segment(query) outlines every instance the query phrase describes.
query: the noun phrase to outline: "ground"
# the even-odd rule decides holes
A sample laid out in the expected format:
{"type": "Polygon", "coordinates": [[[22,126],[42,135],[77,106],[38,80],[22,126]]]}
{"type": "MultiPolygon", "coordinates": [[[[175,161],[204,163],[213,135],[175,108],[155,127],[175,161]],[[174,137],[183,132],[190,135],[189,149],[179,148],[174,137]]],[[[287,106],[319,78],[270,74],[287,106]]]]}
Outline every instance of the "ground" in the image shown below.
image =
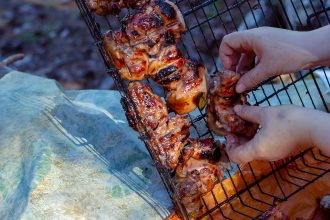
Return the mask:
{"type": "Polygon", "coordinates": [[[106,75],[104,66],[98,51],[94,46],[92,38],[74,2],[67,0],[13,0],[9,1],[5,0],[0,0],[0,60],[13,54],[20,53],[25,53],[25,58],[21,61],[17,62],[13,67],[23,71],[30,72],[44,77],[56,79],[67,89],[110,89],[114,87],[111,78],[106,75]]]}

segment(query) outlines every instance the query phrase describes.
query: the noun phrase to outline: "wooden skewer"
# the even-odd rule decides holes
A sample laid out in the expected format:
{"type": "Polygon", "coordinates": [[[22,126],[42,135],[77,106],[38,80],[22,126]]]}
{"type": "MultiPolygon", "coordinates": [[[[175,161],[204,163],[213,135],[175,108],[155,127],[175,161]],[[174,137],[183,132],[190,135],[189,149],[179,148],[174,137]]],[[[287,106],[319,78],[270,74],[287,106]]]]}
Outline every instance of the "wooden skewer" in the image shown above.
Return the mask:
{"type": "Polygon", "coordinates": [[[0,66],[8,66],[18,61],[23,59],[25,55],[23,54],[15,54],[13,55],[12,55],[0,62],[0,66]]]}

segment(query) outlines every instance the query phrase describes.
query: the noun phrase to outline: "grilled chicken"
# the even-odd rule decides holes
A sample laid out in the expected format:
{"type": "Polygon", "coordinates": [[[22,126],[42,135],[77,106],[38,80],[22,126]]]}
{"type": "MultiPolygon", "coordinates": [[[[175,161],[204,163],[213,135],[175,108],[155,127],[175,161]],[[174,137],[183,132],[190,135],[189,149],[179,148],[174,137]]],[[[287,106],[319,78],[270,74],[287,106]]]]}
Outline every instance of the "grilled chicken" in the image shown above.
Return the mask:
{"type": "MultiPolygon", "coordinates": [[[[147,130],[151,130],[152,131],[156,129],[161,121],[167,120],[168,114],[167,108],[160,97],[156,95],[152,92],[151,88],[140,82],[131,82],[128,87],[128,91],[138,111],[143,123],[147,130]]],[[[135,126],[132,127],[136,130],[138,129],[135,126]]]]}
{"type": "Polygon", "coordinates": [[[121,31],[110,31],[104,35],[103,44],[111,57],[113,62],[123,79],[130,80],[141,80],[145,78],[151,78],[169,91],[167,98],[167,105],[178,114],[185,114],[190,112],[198,106],[199,97],[207,93],[205,76],[206,70],[204,66],[194,61],[184,58],[181,52],[177,47],[176,44],[185,30],[185,23],[181,13],[175,4],[167,0],[152,0],[141,11],[127,16],[123,22],[123,26],[121,31]]]}
{"type": "Polygon", "coordinates": [[[126,32],[130,41],[131,45],[135,45],[144,42],[151,41],[150,44],[156,43],[158,41],[163,37],[167,43],[175,43],[180,39],[182,34],[186,28],[184,20],[180,11],[175,4],[167,0],[151,0],[151,2],[140,12],[133,14],[128,15],[123,21],[123,31],[126,32]]]}
{"type": "Polygon", "coordinates": [[[168,1],[153,0],[143,11],[129,16],[123,22],[123,27],[121,31],[110,31],[105,34],[103,39],[103,43],[113,60],[115,66],[119,71],[123,78],[129,80],[141,80],[145,77],[156,74],[157,70],[163,69],[172,65],[177,65],[182,66],[184,61],[181,52],[177,49],[175,45],[178,41],[185,30],[185,24],[179,9],[172,3],[168,1]]]}
{"type": "Polygon", "coordinates": [[[87,3],[91,11],[94,12],[99,15],[104,16],[111,14],[118,14],[121,10],[125,8],[132,9],[140,9],[144,7],[149,1],[150,0],[88,0],[87,3]]]}
{"type": "Polygon", "coordinates": [[[178,166],[176,170],[175,183],[183,203],[191,217],[197,217],[201,214],[203,207],[202,196],[211,191],[214,187],[217,180],[221,181],[222,177],[221,152],[222,145],[209,138],[207,139],[193,141],[188,147],[184,149],[178,166]]]}
{"type": "Polygon", "coordinates": [[[224,71],[226,72],[221,72],[211,79],[208,97],[208,104],[206,110],[207,122],[210,129],[216,134],[221,136],[225,136],[231,133],[239,136],[243,136],[248,138],[252,138],[257,131],[259,125],[252,123],[248,122],[239,117],[234,111],[233,106],[241,104],[247,105],[248,103],[246,96],[246,94],[236,94],[235,87],[240,77],[239,74],[232,71],[224,71]]]}
{"type": "Polygon", "coordinates": [[[169,90],[175,90],[178,82],[181,78],[182,72],[183,67],[185,63],[185,59],[182,54],[180,50],[174,45],[169,45],[171,46],[164,47],[158,55],[150,60],[149,71],[149,75],[155,81],[161,85],[165,88],[169,90]]]}
{"type": "Polygon", "coordinates": [[[185,114],[190,112],[197,107],[199,98],[207,92],[205,76],[206,74],[206,68],[202,65],[193,60],[185,59],[179,49],[174,45],[162,47],[158,54],[154,56],[150,56],[142,49],[135,47],[130,47],[127,41],[119,40],[117,39],[127,39],[122,32],[108,32],[104,38],[104,44],[113,59],[115,65],[119,70],[122,77],[129,80],[140,80],[150,77],[163,87],[168,90],[167,101],[168,106],[178,114],[185,114]]]}
{"type": "MultiPolygon", "coordinates": [[[[169,117],[166,106],[160,97],[154,94],[150,88],[141,82],[131,82],[128,87],[128,91],[136,107],[142,121],[150,136],[150,141],[155,148],[155,151],[159,157],[161,164],[170,169],[174,169],[178,164],[181,151],[188,140],[190,123],[189,125],[187,118],[182,116],[176,115],[172,117],[169,117]]],[[[131,119],[135,117],[133,108],[127,112],[127,117],[131,125],[135,130],[139,130],[138,125],[131,119]]]]}
{"type": "Polygon", "coordinates": [[[165,119],[160,122],[158,127],[150,134],[151,138],[151,141],[156,148],[156,152],[157,152],[162,165],[170,169],[175,169],[178,164],[181,151],[186,143],[190,134],[189,129],[190,125],[186,117],[178,115],[176,115],[173,117],[165,119]]]}
{"type": "Polygon", "coordinates": [[[185,114],[190,112],[194,110],[198,106],[200,98],[207,93],[205,74],[206,75],[206,67],[200,64],[195,61],[187,59],[184,66],[182,71],[181,78],[178,82],[175,89],[169,91],[166,98],[168,106],[178,114],[185,114]]]}
{"type": "Polygon", "coordinates": [[[114,32],[110,31],[105,34],[103,39],[103,43],[106,49],[109,53],[115,66],[119,71],[121,75],[124,79],[135,80],[142,80],[148,72],[149,58],[147,54],[143,51],[139,50],[140,49],[134,47],[130,47],[128,39],[125,33],[121,32],[114,32]]]}

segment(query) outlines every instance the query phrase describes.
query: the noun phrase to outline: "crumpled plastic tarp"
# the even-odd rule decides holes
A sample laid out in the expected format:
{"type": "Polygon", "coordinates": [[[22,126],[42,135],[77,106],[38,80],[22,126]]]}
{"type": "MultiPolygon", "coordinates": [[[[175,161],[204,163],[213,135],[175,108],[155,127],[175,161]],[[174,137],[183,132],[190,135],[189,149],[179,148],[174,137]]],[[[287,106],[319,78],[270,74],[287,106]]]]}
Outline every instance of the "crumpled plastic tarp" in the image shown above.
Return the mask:
{"type": "Polygon", "coordinates": [[[0,82],[0,219],[142,219],[162,219],[168,216],[172,204],[162,182],[142,141],[138,140],[138,134],[129,127],[120,103],[119,93],[112,91],[65,91],[54,81],[14,71],[3,77],[0,82]]]}

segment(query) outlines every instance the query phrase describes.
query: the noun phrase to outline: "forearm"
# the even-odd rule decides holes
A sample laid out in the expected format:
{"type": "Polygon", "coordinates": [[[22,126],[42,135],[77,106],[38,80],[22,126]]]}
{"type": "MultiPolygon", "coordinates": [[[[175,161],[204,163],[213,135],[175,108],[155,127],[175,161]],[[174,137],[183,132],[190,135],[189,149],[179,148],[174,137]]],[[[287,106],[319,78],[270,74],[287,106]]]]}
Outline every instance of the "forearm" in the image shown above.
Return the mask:
{"type": "Polygon", "coordinates": [[[306,32],[304,37],[306,40],[305,44],[308,50],[313,54],[313,58],[307,66],[307,67],[324,66],[330,66],[330,37],[329,39],[330,33],[330,25],[326,26],[312,31],[306,32]]]}
{"type": "Polygon", "coordinates": [[[310,132],[310,136],[313,146],[314,146],[320,149],[325,155],[330,156],[330,114],[324,112],[311,110],[311,114],[309,116],[310,126],[309,124],[310,132]]]}

